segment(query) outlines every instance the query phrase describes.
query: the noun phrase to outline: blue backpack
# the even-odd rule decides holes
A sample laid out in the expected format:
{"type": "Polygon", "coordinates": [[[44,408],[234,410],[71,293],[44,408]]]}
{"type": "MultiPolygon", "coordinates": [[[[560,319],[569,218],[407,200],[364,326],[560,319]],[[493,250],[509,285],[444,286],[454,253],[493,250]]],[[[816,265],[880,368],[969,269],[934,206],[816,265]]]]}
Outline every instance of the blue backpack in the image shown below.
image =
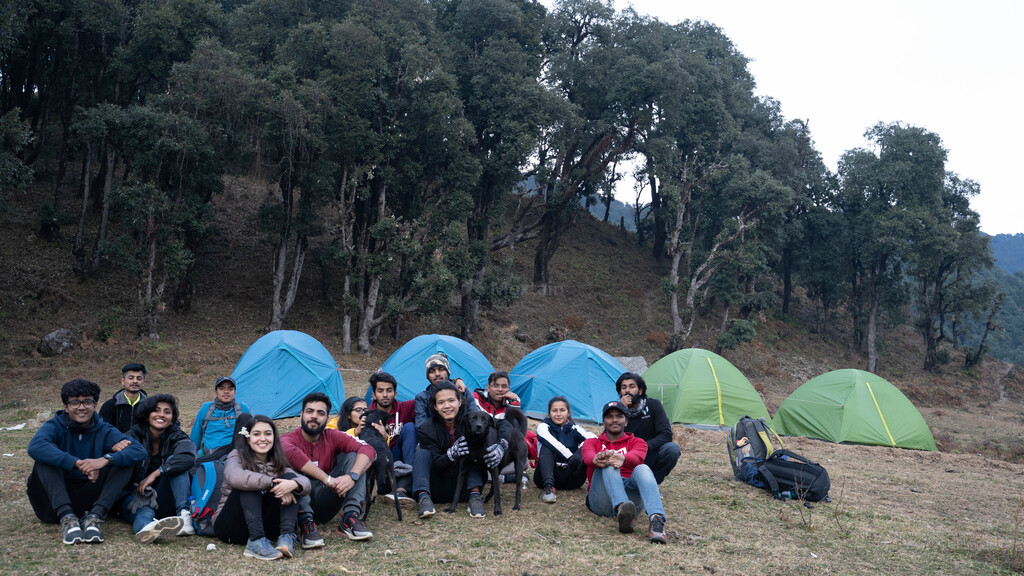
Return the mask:
{"type": "Polygon", "coordinates": [[[197,534],[208,536],[214,536],[213,521],[213,514],[220,502],[224,465],[223,459],[198,463],[193,473],[190,494],[190,499],[193,503],[191,509],[194,527],[197,534]]]}

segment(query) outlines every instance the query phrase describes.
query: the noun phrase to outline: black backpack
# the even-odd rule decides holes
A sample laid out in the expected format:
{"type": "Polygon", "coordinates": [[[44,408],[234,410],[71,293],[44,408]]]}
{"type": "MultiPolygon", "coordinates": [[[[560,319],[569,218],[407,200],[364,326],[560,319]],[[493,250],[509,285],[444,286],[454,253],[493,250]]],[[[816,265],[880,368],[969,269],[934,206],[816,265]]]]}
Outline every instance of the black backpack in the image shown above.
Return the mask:
{"type": "Polygon", "coordinates": [[[801,499],[807,502],[829,501],[830,480],[827,470],[818,464],[789,450],[781,449],[773,452],[757,468],[758,476],[764,483],[767,490],[778,499],[801,499]]]}
{"type": "Polygon", "coordinates": [[[742,460],[744,456],[741,447],[737,446],[737,441],[747,437],[751,449],[747,458],[753,458],[759,463],[764,461],[776,450],[771,441],[770,436],[774,436],[780,449],[785,447],[781,439],[775,431],[767,424],[763,418],[752,418],[745,415],[729,432],[727,440],[728,451],[735,478],[742,481],[747,481],[741,473],[742,460]]]}

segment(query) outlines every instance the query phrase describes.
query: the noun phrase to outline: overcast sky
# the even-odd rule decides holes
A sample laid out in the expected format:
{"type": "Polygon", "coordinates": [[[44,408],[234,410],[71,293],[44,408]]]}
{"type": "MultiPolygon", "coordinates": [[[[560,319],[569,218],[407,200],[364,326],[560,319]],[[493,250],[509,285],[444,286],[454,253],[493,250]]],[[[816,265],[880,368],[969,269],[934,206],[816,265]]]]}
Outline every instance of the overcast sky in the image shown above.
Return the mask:
{"type": "Polygon", "coordinates": [[[855,2],[814,1],[688,0],[617,0],[617,8],[632,4],[637,11],[673,24],[688,19],[709,21],[719,26],[751,62],[750,69],[758,83],[758,92],[778,100],[787,119],[807,119],[817,148],[833,171],[843,151],[867,145],[862,134],[875,123],[901,121],[939,134],[948,153],[947,169],[980,183],[981,192],[971,203],[981,215],[981,229],[988,234],[1024,232],[1024,200],[1018,175],[1024,165],[1024,151],[1019,143],[1024,137],[1024,2],[987,0],[962,1],[866,0],[855,2]]]}

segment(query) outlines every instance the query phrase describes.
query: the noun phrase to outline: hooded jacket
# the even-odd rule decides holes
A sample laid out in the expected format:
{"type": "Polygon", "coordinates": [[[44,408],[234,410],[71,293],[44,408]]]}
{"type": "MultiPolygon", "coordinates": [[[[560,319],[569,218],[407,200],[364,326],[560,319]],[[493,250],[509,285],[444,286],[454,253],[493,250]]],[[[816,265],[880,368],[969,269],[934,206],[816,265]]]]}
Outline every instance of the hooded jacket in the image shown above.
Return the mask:
{"type": "Polygon", "coordinates": [[[134,409],[148,396],[144,390],[140,390],[140,399],[133,405],[128,402],[123,389],[117,391],[114,395],[103,404],[99,411],[102,418],[120,431],[125,433],[129,432],[134,424],[134,409]]]}
{"type": "Polygon", "coordinates": [[[160,469],[162,475],[172,476],[187,472],[194,466],[196,458],[196,447],[189,437],[180,427],[180,423],[176,421],[159,437],[159,448],[156,454],[152,454],[153,435],[148,425],[144,427],[138,424],[134,425],[130,433],[133,440],[143,447],[145,458],[137,464],[133,473],[132,482],[139,483],[156,469],[160,469]]]}
{"type": "Polygon", "coordinates": [[[647,453],[647,445],[643,440],[629,433],[624,433],[618,440],[611,442],[603,430],[599,437],[587,439],[581,447],[582,460],[587,467],[588,493],[595,467],[593,461],[597,453],[606,450],[612,450],[617,451],[625,455],[625,460],[620,469],[621,476],[629,479],[634,468],[643,463],[647,453]]]}
{"type": "Polygon", "coordinates": [[[95,414],[90,422],[84,425],[78,425],[69,419],[65,410],[59,410],[54,417],[45,423],[33,437],[28,446],[28,453],[34,460],[60,468],[77,479],[85,480],[86,476],[75,468],[77,460],[99,458],[108,453],[112,453],[111,464],[120,467],[134,466],[145,458],[144,448],[137,442],[133,440],[129,446],[118,452],[110,452],[113,446],[123,440],[130,438],[95,414]]]}

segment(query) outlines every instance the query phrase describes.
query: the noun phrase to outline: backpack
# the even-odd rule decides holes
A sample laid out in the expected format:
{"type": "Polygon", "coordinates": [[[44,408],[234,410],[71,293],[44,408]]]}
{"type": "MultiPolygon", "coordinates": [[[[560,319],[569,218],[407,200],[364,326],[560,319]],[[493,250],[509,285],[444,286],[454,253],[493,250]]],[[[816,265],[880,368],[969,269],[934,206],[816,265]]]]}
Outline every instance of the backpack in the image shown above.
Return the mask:
{"type": "MultiPolygon", "coordinates": [[[[240,403],[236,401],[233,406],[234,416],[224,416],[214,417],[213,414],[216,408],[216,402],[211,402],[203,420],[201,425],[200,440],[200,444],[205,444],[206,439],[205,434],[208,424],[213,420],[225,421],[226,422],[236,420],[242,413],[240,403]]],[[[201,451],[204,456],[209,454],[213,451],[200,446],[197,446],[201,451]]]]}
{"type": "Polygon", "coordinates": [[[190,491],[191,509],[194,527],[197,534],[208,536],[214,536],[212,517],[216,507],[220,504],[224,465],[223,459],[199,463],[194,470],[190,491]]]}
{"type": "Polygon", "coordinates": [[[739,421],[734,428],[730,429],[727,440],[728,451],[735,478],[749,483],[749,479],[744,477],[742,469],[743,452],[736,442],[747,437],[751,449],[746,458],[753,458],[758,462],[763,462],[776,450],[769,437],[773,434],[780,448],[786,448],[778,434],[761,418],[755,419],[745,415],[739,421]]]}
{"type": "Polygon", "coordinates": [[[775,451],[757,468],[758,476],[766,484],[765,488],[778,499],[801,499],[807,502],[829,501],[830,480],[826,469],[818,464],[789,450],[780,449],[775,451]]]}

